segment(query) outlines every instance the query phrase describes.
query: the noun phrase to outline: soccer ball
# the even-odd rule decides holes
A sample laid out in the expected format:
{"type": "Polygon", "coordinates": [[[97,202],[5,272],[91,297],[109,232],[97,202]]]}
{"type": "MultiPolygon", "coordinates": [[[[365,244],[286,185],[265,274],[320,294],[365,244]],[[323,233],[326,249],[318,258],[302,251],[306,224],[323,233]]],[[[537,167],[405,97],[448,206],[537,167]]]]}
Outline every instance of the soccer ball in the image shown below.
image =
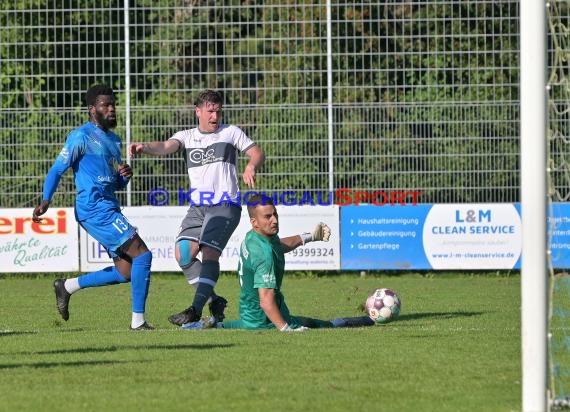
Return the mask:
{"type": "Polygon", "coordinates": [[[382,324],[390,322],[396,319],[399,315],[401,307],[401,302],[399,296],[393,290],[386,288],[379,288],[369,295],[364,306],[369,317],[377,323],[382,324]]]}

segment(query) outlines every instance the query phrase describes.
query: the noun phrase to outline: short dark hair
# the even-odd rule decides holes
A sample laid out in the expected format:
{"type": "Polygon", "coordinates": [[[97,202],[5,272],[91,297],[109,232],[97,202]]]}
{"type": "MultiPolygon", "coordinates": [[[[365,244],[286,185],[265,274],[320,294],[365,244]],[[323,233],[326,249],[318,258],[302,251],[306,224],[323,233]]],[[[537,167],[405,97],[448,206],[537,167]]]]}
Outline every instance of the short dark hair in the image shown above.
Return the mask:
{"type": "Polygon", "coordinates": [[[275,206],[273,199],[267,195],[263,194],[256,193],[256,194],[250,196],[247,200],[247,207],[249,218],[253,217],[255,208],[258,206],[272,205],[275,206]]]}
{"type": "Polygon", "coordinates": [[[96,105],[97,97],[101,95],[106,95],[114,96],[114,92],[112,88],[104,84],[97,84],[92,86],[87,90],[86,95],[86,103],[88,107],[96,105]]]}
{"type": "Polygon", "coordinates": [[[223,96],[221,92],[209,89],[207,89],[199,93],[195,101],[195,106],[199,107],[206,103],[210,103],[220,105],[222,105],[223,101],[223,96]]]}

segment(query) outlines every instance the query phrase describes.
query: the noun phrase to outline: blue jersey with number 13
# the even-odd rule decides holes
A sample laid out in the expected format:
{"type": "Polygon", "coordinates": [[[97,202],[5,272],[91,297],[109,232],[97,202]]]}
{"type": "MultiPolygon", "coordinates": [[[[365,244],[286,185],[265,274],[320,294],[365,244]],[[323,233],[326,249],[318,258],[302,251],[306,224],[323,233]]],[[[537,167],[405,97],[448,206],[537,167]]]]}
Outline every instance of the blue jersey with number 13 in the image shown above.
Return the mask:
{"type": "Polygon", "coordinates": [[[43,192],[43,200],[51,200],[61,177],[69,167],[73,169],[77,194],[75,208],[76,219],[80,221],[95,217],[99,214],[105,215],[112,210],[120,210],[120,205],[114,191],[123,189],[130,180],[119,175],[118,166],[122,163],[120,138],[112,131],[105,132],[91,122],[87,122],[69,134],[61,151],[47,174],[43,192]]]}

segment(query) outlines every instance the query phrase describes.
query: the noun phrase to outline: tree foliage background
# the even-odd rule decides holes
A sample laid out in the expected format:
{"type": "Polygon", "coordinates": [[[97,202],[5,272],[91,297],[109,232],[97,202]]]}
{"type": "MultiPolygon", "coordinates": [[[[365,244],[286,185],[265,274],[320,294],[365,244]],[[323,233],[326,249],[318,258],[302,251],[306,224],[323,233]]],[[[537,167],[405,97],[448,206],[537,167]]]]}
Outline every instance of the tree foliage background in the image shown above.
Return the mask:
{"type": "MultiPolygon", "coordinates": [[[[298,190],[323,191],[340,188],[371,190],[422,190],[421,202],[509,202],[518,201],[518,112],[518,1],[383,1],[331,2],[331,60],[327,55],[327,12],[325,3],[305,0],[186,1],[142,0],[129,2],[129,65],[125,58],[125,19],[123,5],[108,7],[92,0],[76,0],[64,7],[52,0],[16,0],[0,4],[0,163],[3,172],[0,181],[3,208],[35,205],[45,174],[61,148],[67,133],[86,120],[83,92],[94,82],[108,82],[118,93],[121,124],[116,131],[123,137],[127,134],[125,104],[129,97],[131,141],[165,140],[177,130],[194,126],[193,97],[202,88],[215,88],[225,92],[225,120],[240,126],[266,151],[268,159],[260,175],[257,189],[272,191],[298,190]],[[128,96],[125,72],[130,71],[128,96]],[[332,152],[328,140],[332,130],[332,152]],[[332,94],[329,101],[329,74],[332,94]]],[[[163,159],[132,159],[136,174],[130,193],[132,205],[147,205],[146,194],[151,187],[163,187],[172,191],[188,187],[188,178],[180,155],[163,159]]],[[[73,205],[73,177],[67,174],[54,201],[61,205],[73,205]]]]}

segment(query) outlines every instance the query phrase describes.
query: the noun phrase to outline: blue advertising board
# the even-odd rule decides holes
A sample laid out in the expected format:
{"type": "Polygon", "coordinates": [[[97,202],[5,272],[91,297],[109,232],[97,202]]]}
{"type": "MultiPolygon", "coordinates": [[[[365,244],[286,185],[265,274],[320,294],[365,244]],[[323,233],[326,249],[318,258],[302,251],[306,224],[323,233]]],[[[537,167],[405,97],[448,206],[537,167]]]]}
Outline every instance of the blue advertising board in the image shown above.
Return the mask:
{"type": "Polygon", "coordinates": [[[550,208],[548,215],[548,244],[551,254],[552,262],[552,266],[557,269],[566,268],[570,268],[570,204],[566,203],[553,203],[550,208]]]}
{"type": "Polygon", "coordinates": [[[379,207],[373,205],[341,206],[341,269],[396,269],[429,268],[429,263],[422,251],[422,230],[425,217],[432,205],[379,207]]]}
{"type": "MultiPolygon", "coordinates": [[[[392,270],[411,269],[511,269],[520,267],[520,257],[522,246],[522,230],[519,209],[512,204],[421,204],[414,206],[382,206],[366,205],[341,207],[341,269],[349,270],[382,269],[392,270]]],[[[568,232],[570,235],[570,219],[568,219],[568,232]]]]}

